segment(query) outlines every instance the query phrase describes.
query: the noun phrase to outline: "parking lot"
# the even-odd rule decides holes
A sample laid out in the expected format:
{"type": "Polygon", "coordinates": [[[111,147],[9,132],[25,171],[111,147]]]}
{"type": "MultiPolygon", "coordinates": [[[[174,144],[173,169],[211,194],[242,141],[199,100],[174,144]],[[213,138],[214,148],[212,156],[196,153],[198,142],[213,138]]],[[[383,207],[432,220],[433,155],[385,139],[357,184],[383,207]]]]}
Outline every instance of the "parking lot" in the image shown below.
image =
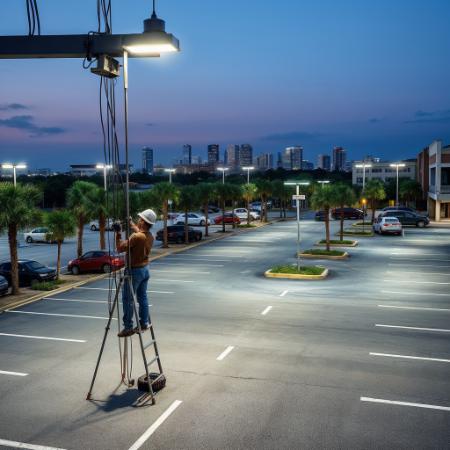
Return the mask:
{"type": "MultiPolygon", "coordinates": [[[[384,448],[449,449],[450,433],[450,228],[407,228],[403,236],[361,237],[357,247],[349,249],[351,259],[343,261],[316,261],[330,269],[330,276],[324,281],[299,281],[264,279],[263,272],[275,264],[295,262],[296,222],[280,222],[157,260],[152,264],[149,291],[151,311],[168,386],[158,394],[156,406],[134,407],[139,392],[121,386],[117,338],[113,336],[119,325],[114,322],[94,392],[94,401],[85,401],[107,317],[108,282],[107,278],[0,315],[0,393],[2,400],[0,416],[0,445],[14,448],[26,442],[27,448],[98,449],[138,449],[384,448]]],[[[310,248],[324,233],[324,224],[305,219],[302,223],[302,248],[310,248]]],[[[134,377],[144,374],[135,336],[134,377]]],[[[332,222],[332,233],[338,230],[339,222],[332,222]]]]}

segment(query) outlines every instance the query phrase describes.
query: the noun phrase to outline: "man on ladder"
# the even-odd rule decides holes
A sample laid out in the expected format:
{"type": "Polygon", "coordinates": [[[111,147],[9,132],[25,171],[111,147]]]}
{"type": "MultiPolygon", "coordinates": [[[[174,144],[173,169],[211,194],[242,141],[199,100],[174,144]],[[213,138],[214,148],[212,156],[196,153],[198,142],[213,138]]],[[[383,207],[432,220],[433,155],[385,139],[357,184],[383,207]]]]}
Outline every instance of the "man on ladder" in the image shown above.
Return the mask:
{"type": "MultiPolygon", "coordinates": [[[[130,221],[130,227],[133,232],[130,236],[128,240],[122,240],[120,227],[116,231],[116,248],[118,252],[126,252],[128,261],[129,273],[132,283],[132,287],[137,299],[139,306],[139,313],[140,329],[143,331],[148,330],[150,326],[150,319],[147,295],[147,286],[150,276],[148,266],[150,254],[154,239],[149,229],[156,223],[157,216],[153,210],[148,209],[138,214],[139,218],[137,225],[130,221]]],[[[126,277],[122,293],[123,311],[123,322],[124,328],[118,334],[119,337],[128,337],[139,331],[139,327],[134,328],[133,323],[133,297],[130,285],[130,279],[126,277]]]]}

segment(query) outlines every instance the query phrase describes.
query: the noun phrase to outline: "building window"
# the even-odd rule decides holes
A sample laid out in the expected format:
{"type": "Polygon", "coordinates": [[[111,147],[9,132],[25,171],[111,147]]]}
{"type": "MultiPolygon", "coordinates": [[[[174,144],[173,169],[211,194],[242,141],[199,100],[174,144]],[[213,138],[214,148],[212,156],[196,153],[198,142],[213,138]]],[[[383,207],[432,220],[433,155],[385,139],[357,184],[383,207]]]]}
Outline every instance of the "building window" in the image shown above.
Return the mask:
{"type": "Polygon", "coordinates": [[[359,184],[362,184],[363,182],[363,178],[361,177],[357,177],[356,181],[358,185],[359,184]]]}

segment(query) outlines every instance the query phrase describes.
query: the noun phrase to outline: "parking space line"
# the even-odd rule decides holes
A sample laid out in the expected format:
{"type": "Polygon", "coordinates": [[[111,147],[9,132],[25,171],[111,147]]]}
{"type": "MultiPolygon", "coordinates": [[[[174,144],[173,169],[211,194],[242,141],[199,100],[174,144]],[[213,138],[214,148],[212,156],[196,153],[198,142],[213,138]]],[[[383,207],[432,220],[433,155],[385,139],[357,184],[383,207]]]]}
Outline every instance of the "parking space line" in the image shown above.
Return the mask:
{"type": "Polygon", "coordinates": [[[4,446],[8,447],[25,449],[34,450],[64,450],[64,449],[45,446],[30,444],[20,442],[1,439],[0,440],[0,446],[4,446]]]}
{"type": "Polygon", "coordinates": [[[392,282],[405,283],[425,284],[429,284],[446,285],[450,285],[450,282],[444,282],[424,281],[406,280],[390,279],[392,280],[384,279],[383,282],[387,282],[392,283],[392,282]]]}
{"type": "Polygon", "coordinates": [[[103,304],[107,303],[107,300],[100,301],[96,300],[75,299],[61,298],[49,297],[45,297],[44,300],[59,301],[63,301],[81,303],[96,303],[103,304]]]}
{"type": "MultiPolygon", "coordinates": [[[[411,274],[430,275],[437,275],[450,276],[450,273],[443,273],[429,272],[417,271],[413,271],[403,270],[401,269],[397,271],[403,274],[411,274]]],[[[386,271],[385,274],[388,275],[392,274],[392,272],[390,271],[386,271]]]]}
{"type": "MultiPolygon", "coordinates": [[[[108,291],[110,290],[114,291],[117,289],[115,288],[110,288],[112,289],[107,288],[103,288],[87,287],[75,287],[74,289],[96,290],[108,291]]],[[[168,294],[175,294],[175,292],[171,291],[163,291],[147,290],[148,293],[168,294]]]]}
{"type": "Polygon", "coordinates": [[[419,258],[415,259],[411,258],[390,258],[391,260],[400,261],[416,261],[420,262],[425,261],[440,261],[449,262],[450,260],[450,259],[431,258],[419,258]]]}
{"type": "Polygon", "coordinates": [[[382,353],[370,352],[369,355],[374,356],[388,357],[395,358],[407,359],[418,360],[430,361],[437,362],[441,362],[450,363],[450,359],[435,358],[427,357],[421,357],[405,355],[391,354],[382,353]]]}
{"type": "Polygon", "coordinates": [[[128,450],[138,450],[147,440],[170,415],[181,405],[182,401],[179,400],[175,400],[163,414],[147,429],[144,433],[128,450]]]}
{"type": "Polygon", "coordinates": [[[366,397],[360,397],[360,401],[365,402],[380,403],[393,405],[404,406],[408,406],[421,408],[441,410],[446,411],[450,411],[450,407],[446,407],[442,406],[426,404],[407,402],[400,401],[396,401],[381,399],[366,397]]]}
{"type": "MultiPolygon", "coordinates": [[[[176,274],[181,274],[185,273],[190,274],[194,273],[201,274],[210,274],[211,272],[204,271],[188,270],[186,270],[182,271],[174,269],[176,270],[176,274]]],[[[168,270],[152,269],[152,273],[156,272],[159,273],[172,273],[175,271],[171,270],[168,270]]]]}
{"type": "Polygon", "coordinates": [[[376,327],[394,328],[401,329],[408,329],[413,330],[424,331],[439,332],[450,333],[450,329],[446,329],[428,328],[419,327],[401,326],[390,325],[382,324],[375,324],[376,327]]]}
{"type": "Polygon", "coordinates": [[[388,263],[389,266],[404,266],[423,267],[427,267],[438,268],[440,269],[450,267],[450,265],[444,265],[424,264],[418,264],[410,263],[412,264],[406,263],[388,263]]]}
{"type": "Polygon", "coordinates": [[[215,359],[218,361],[220,361],[224,359],[234,348],[234,346],[229,346],[215,359]]]}
{"type": "MultiPolygon", "coordinates": [[[[79,318],[96,319],[107,320],[110,318],[108,317],[95,316],[83,315],[64,314],[58,313],[47,313],[37,312],[27,311],[9,310],[5,310],[5,312],[12,313],[28,314],[33,315],[40,315],[49,316],[62,317],[79,318]]],[[[117,320],[116,318],[112,318],[112,320],[117,320]]]]}
{"type": "Polygon", "coordinates": [[[26,373],[15,372],[7,371],[0,370],[0,374],[5,375],[18,376],[22,377],[27,376],[29,375],[26,373]]]}
{"type": "Polygon", "coordinates": [[[444,308],[423,307],[414,306],[405,306],[387,305],[379,304],[378,307],[382,308],[386,308],[412,310],[436,311],[449,312],[450,312],[450,309],[444,308]]]}
{"type": "Polygon", "coordinates": [[[168,279],[153,279],[152,281],[153,283],[158,282],[158,283],[169,282],[173,282],[190,283],[194,283],[194,281],[190,280],[186,280],[168,279]]]}
{"type": "Polygon", "coordinates": [[[61,338],[50,337],[40,336],[26,335],[16,334],[4,333],[0,333],[0,336],[13,337],[42,340],[60,341],[67,342],[81,343],[85,343],[88,341],[84,340],[61,338]]]}
{"type": "Polygon", "coordinates": [[[221,257],[238,258],[242,258],[245,256],[241,255],[231,255],[229,256],[225,254],[197,254],[195,255],[191,253],[184,253],[184,255],[192,256],[209,257],[221,257]]]}
{"type": "Polygon", "coordinates": [[[381,290],[381,293],[393,294],[408,295],[420,295],[435,296],[439,296],[450,297],[450,294],[440,293],[428,293],[430,292],[424,293],[420,292],[402,291],[395,291],[381,290]]]}
{"type": "Polygon", "coordinates": [[[268,306],[263,310],[265,311],[261,312],[261,315],[266,315],[272,308],[272,306],[268,306]]]}
{"type": "Polygon", "coordinates": [[[278,296],[283,297],[290,291],[286,290],[285,290],[278,296]]]}
{"type": "Polygon", "coordinates": [[[209,259],[197,258],[193,259],[191,258],[187,258],[171,256],[170,257],[166,257],[166,260],[169,260],[169,258],[175,258],[176,260],[181,261],[181,260],[193,262],[197,261],[214,262],[232,262],[232,260],[230,259],[209,259]]]}
{"type": "MultiPolygon", "coordinates": [[[[160,262],[153,264],[150,270],[151,273],[153,269],[153,267],[166,266],[179,266],[186,267],[186,263],[179,263],[181,264],[175,263],[165,263],[160,262]]],[[[205,263],[195,264],[195,261],[191,261],[188,265],[193,267],[200,266],[207,266],[208,268],[213,267],[224,267],[224,265],[222,264],[209,264],[205,263]]]]}

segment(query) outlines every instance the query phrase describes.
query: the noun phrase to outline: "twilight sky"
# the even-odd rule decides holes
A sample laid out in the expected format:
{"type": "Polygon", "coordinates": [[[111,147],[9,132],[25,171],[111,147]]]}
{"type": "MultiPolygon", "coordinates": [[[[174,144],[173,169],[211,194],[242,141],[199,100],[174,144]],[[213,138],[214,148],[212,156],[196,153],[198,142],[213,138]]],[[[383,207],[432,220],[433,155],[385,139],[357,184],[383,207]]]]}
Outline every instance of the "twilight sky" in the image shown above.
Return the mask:
{"type": "MultiPolygon", "coordinates": [[[[369,154],[387,159],[415,157],[416,153],[435,139],[450,143],[450,4],[447,0],[339,0],[227,0],[158,0],[157,14],[166,21],[166,30],[180,39],[182,52],[157,59],[130,60],[130,146],[132,162],[140,168],[140,149],[144,146],[154,147],[156,162],[169,164],[185,143],[193,144],[193,153],[205,156],[207,143],[219,143],[223,149],[227,144],[252,143],[255,154],[281,151],[285,146],[303,145],[305,158],[316,163],[317,153],[330,153],[333,146],[340,145],[347,149],[349,160],[369,154]]],[[[98,78],[82,68],[82,60],[0,60],[0,161],[27,162],[30,167],[47,167],[64,170],[72,163],[94,163],[102,160],[102,144],[98,110],[98,78]]],[[[38,0],[43,34],[81,34],[96,29],[96,0],[38,0]]],[[[113,33],[142,32],[142,21],[150,15],[151,0],[113,0],[113,33]]],[[[0,0],[0,35],[23,35],[27,33],[25,1],[0,0]]],[[[122,111],[122,78],[118,82],[118,110],[122,111]]]]}

